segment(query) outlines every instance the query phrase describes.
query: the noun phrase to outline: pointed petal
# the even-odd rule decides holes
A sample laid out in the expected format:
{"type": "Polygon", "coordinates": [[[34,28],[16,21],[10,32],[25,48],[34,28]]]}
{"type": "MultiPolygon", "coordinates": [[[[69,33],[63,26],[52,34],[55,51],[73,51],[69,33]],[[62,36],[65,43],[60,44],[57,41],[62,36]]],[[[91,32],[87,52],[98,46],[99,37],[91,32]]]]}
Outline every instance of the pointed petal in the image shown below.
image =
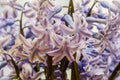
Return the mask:
{"type": "Polygon", "coordinates": [[[32,34],[39,35],[43,36],[44,32],[43,34],[44,30],[43,29],[39,29],[41,28],[39,27],[32,26],[31,31],[34,33],[32,34]]]}
{"type": "Polygon", "coordinates": [[[55,46],[60,47],[61,47],[62,39],[64,39],[60,36],[54,33],[52,33],[51,38],[52,41],[55,46]]]}
{"type": "Polygon", "coordinates": [[[29,58],[30,62],[34,62],[36,59],[35,60],[36,56],[36,53],[34,51],[32,54],[31,52],[29,58]]]}
{"type": "Polygon", "coordinates": [[[49,46],[43,46],[39,48],[39,49],[41,53],[45,53],[51,50],[53,48],[49,46]]]}
{"type": "Polygon", "coordinates": [[[38,80],[39,78],[44,72],[38,71],[40,72],[38,72],[31,77],[32,80],[38,80]]]}
{"type": "Polygon", "coordinates": [[[62,54],[62,49],[61,48],[59,49],[48,52],[46,53],[51,56],[55,56],[59,54],[62,54]]]}
{"type": "Polygon", "coordinates": [[[69,61],[70,62],[71,62],[75,61],[73,56],[67,49],[66,52],[63,54],[66,54],[66,56],[69,61]]]}
{"type": "Polygon", "coordinates": [[[42,53],[38,53],[36,54],[38,58],[41,62],[45,62],[45,60],[46,60],[44,56],[40,55],[42,53]]]}
{"type": "Polygon", "coordinates": [[[32,48],[32,44],[31,44],[26,40],[28,39],[25,39],[20,33],[19,37],[23,44],[27,47],[31,49],[32,48]]]}
{"type": "Polygon", "coordinates": [[[58,62],[62,60],[64,58],[64,54],[60,54],[58,55],[53,57],[53,65],[54,65],[58,62]]]}
{"type": "Polygon", "coordinates": [[[63,33],[68,34],[73,34],[74,32],[74,30],[64,25],[60,25],[60,29],[61,29],[63,33]]]}
{"type": "Polygon", "coordinates": [[[27,58],[29,56],[27,54],[23,53],[19,53],[16,55],[22,58],[27,58]]]}
{"type": "Polygon", "coordinates": [[[10,40],[11,36],[8,36],[4,38],[0,41],[0,47],[2,47],[6,45],[10,40]]]}

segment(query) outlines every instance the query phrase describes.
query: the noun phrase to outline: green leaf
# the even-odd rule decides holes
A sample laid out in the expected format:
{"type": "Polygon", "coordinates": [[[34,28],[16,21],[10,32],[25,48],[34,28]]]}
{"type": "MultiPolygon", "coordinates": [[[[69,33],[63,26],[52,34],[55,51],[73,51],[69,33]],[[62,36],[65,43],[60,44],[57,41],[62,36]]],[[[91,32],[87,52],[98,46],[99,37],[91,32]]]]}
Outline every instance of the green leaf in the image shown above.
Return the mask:
{"type": "Polygon", "coordinates": [[[62,73],[62,75],[61,76],[63,80],[67,80],[66,77],[67,79],[66,72],[68,65],[69,62],[66,57],[64,57],[61,62],[60,69],[62,73]]]}
{"type": "Polygon", "coordinates": [[[87,17],[91,16],[91,13],[95,5],[98,1],[95,1],[89,11],[87,15],[87,17]]]}
{"type": "Polygon", "coordinates": [[[116,78],[120,73],[120,61],[111,75],[108,80],[115,80],[116,78]]]}
{"type": "Polygon", "coordinates": [[[74,9],[74,5],[73,0],[70,0],[68,10],[68,14],[71,15],[72,19],[73,17],[74,9]]]}
{"type": "Polygon", "coordinates": [[[54,73],[54,67],[52,65],[52,57],[48,55],[47,56],[47,66],[45,71],[46,73],[46,79],[49,80],[54,80],[54,76],[53,71],[54,73]]]}
{"type": "MultiPolygon", "coordinates": [[[[80,80],[80,71],[78,65],[76,61],[72,62],[72,63],[71,67],[72,66],[71,70],[72,68],[71,75],[71,80],[80,80]]],[[[74,56],[76,59],[76,52],[74,56]]]]}

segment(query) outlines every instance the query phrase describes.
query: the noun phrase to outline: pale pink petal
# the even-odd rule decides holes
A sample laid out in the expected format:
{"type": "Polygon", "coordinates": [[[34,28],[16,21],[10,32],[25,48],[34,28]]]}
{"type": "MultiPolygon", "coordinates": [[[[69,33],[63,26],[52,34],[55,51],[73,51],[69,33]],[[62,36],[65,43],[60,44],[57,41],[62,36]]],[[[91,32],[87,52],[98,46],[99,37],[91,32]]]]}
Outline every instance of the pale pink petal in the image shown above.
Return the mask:
{"type": "Polygon", "coordinates": [[[61,48],[59,49],[47,52],[47,54],[51,56],[55,56],[59,54],[62,54],[62,49],[61,48]]]}
{"type": "Polygon", "coordinates": [[[33,80],[38,80],[39,78],[39,77],[44,73],[40,71],[36,73],[30,78],[33,80]]]}
{"type": "Polygon", "coordinates": [[[44,29],[39,28],[41,27],[32,26],[32,29],[31,30],[33,33],[34,34],[38,36],[38,35],[43,36],[44,32],[44,29]]]}
{"type": "Polygon", "coordinates": [[[31,44],[26,40],[28,39],[25,39],[20,33],[19,37],[23,44],[27,47],[31,49],[32,48],[32,44],[31,44]]]}
{"type": "Polygon", "coordinates": [[[43,46],[37,49],[42,53],[45,53],[53,49],[52,48],[51,46],[43,46]]]}
{"type": "Polygon", "coordinates": [[[60,25],[60,29],[61,29],[63,33],[68,34],[73,34],[74,33],[74,29],[72,29],[64,25],[60,25]]]}
{"type": "Polygon", "coordinates": [[[58,62],[62,60],[65,56],[64,54],[60,54],[58,55],[53,57],[53,65],[54,65],[58,62]]]}
{"type": "Polygon", "coordinates": [[[46,60],[44,56],[41,55],[41,53],[37,53],[36,55],[40,61],[45,62],[45,60],[46,60]]]}
{"type": "Polygon", "coordinates": [[[32,54],[31,52],[29,58],[30,62],[34,62],[36,59],[36,53],[34,51],[32,54]]]}
{"type": "Polygon", "coordinates": [[[4,46],[10,41],[11,37],[12,36],[8,36],[0,40],[0,47],[3,47],[4,46]]]}
{"type": "Polygon", "coordinates": [[[76,61],[75,60],[73,56],[74,55],[70,53],[69,50],[67,50],[63,53],[67,55],[66,56],[69,61],[70,62],[76,61]]]}

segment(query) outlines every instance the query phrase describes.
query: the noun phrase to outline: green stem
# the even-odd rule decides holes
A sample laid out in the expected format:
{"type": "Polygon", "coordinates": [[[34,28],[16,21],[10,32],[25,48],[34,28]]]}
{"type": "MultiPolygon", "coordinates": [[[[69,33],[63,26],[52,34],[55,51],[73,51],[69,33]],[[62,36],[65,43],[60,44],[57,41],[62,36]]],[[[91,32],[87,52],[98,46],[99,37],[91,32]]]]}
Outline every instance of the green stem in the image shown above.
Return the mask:
{"type": "Polygon", "coordinates": [[[4,52],[4,54],[9,56],[11,59],[11,61],[15,69],[17,79],[18,78],[20,79],[18,80],[23,80],[21,79],[19,73],[20,75],[18,65],[16,65],[16,64],[12,57],[8,54],[5,54],[4,52]]]}
{"type": "Polygon", "coordinates": [[[68,13],[68,15],[69,13],[72,18],[73,18],[74,9],[74,5],[73,0],[70,0],[69,4],[68,13]]]}
{"type": "MultiPolygon", "coordinates": [[[[73,63],[72,61],[72,66],[71,70],[72,68],[71,75],[71,80],[80,80],[80,71],[78,65],[76,61],[75,61],[73,63]]],[[[74,56],[76,59],[76,52],[74,56]]]]}
{"type": "MultiPolygon", "coordinates": [[[[61,66],[60,69],[62,73],[61,77],[62,77],[63,80],[67,80],[67,76],[66,72],[69,62],[66,57],[64,57],[61,62],[61,66]]],[[[68,8],[68,13],[72,18],[73,20],[74,7],[73,0],[70,0],[68,8]]],[[[66,23],[66,26],[68,26],[68,23],[66,23]]]]}
{"type": "MultiPolygon", "coordinates": [[[[21,12],[20,23],[20,32],[24,37],[24,32],[22,26],[23,16],[23,12],[21,12]]],[[[24,5],[24,7],[27,5],[27,1],[24,5]]]]}
{"type": "Polygon", "coordinates": [[[62,77],[63,80],[67,80],[66,69],[67,71],[68,64],[69,62],[66,57],[64,57],[61,62],[61,66],[60,69],[62,73],[61,77],[62,77]]]}
{"type": "Polygon", "coordinates": [[[111,75],[108,80],[115,80],[118,75],[119,75],[120,71],[120,61],[111,75]]]}
{"type": "Polygon", "coordinates": [[[38,72],[40,71],[40,65],[41,64],[37,63],[34,69],[37,73],[38,72]]]}
{"type": "Polygon", "coordinates": [[[54,80],[54,79],[53,71],[54,73],[53,69],[52,62],[52,57],[48,55],[47,56],[47,61],[46,74],[46,80],[54,80]]]}

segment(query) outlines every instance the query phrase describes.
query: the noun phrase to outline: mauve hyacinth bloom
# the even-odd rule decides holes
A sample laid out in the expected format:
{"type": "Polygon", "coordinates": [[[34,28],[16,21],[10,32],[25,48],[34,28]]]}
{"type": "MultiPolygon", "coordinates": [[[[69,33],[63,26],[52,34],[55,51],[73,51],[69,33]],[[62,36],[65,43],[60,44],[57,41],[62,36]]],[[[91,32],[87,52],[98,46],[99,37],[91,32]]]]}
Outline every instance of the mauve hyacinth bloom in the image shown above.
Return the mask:
{"type": "Polygon", "coordinates": [[[24,4],[20,4],[18,0],[9,0],[5,1],[0,1],[0,4],[3,8],[0,14],[0,39],[1,37],[0,44],[0,80],[112,80],[119,79],[120,63],[120,40],[119,42],[120,36],[120,13],[119,6],[120,2],[118,0],[114,0],[110,2],[103,0],[93,0],[95,1],[87,0],[68,0],[70,5],[59,5],[55,4],[57,0],[32,0],[34,1],[27,0],[24,4]]]}
{"type": "Polygon", "coordinates": [[[40,40],[38,39],[35,40],[35,38],[32,42],[28,42],[21,34],[20,36],[20,40],[22,41],[24,48],[25,46],[25,51],[27,52],[28,51],[29,58],[31,62],[40,61],[45,62],[46,61],[45,58],[45,53],[51,49],[53,47],[49,46],[40,46],[40,40]]]}

